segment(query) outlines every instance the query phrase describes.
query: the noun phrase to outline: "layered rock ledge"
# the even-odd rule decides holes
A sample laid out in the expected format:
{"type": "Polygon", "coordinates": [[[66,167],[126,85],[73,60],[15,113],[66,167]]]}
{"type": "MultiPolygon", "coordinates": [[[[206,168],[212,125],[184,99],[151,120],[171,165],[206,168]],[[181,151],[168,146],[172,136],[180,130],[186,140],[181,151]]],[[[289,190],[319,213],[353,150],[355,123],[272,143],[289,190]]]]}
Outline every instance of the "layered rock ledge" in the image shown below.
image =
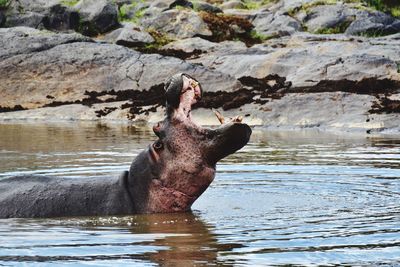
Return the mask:
{"type": "Polygon", "coordinates": [[[24,1],[20,0],[0,9],[0,73],[0,120],[97,120],[117,122],[156,122],[164,116],[163,88],[165,79],[177,72],[188,72],[203,84],[204,96],[193,112],[201,124],[218,124],[210,109],[219,109],[226,116],[242,115],[247,123],[267,127],[290,129],[303,128],[317,128],[329,130],[353,130],[367,133],[382,132],[400,133],[400,21],[392,14],[370,9],[361,9],[353,3],[323,4],[311,1],[306,5],[301,1],[237,1],[214,3],[195,1],[102,1],[101,7],[91,8],[92,1],[24,1]],[[256,4],[254,9],[244,8],[251,3],[256,4]],[[75,15],[81,25],[75,25],[75,15]],[[370,37],[372,28],[376,33],[370,37]]]}

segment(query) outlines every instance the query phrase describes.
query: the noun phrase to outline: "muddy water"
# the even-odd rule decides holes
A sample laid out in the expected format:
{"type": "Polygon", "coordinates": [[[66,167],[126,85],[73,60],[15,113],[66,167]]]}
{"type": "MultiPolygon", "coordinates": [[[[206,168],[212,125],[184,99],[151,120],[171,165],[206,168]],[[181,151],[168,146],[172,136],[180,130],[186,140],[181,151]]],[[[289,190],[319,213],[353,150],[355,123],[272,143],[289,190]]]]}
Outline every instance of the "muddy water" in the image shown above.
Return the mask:
{"type": "MultiPolygon", "coordinates": [[[[121,217],[73,218],[51,219],[14,219],[0,220],[0,266],[20,265],[45,266],[51,264],[129,266],[206,266],[258,266],[287,264],[310,265],[373,265],[385,263],[392,265],[400,264],[400,137],[371,137],[348,135],[337,135],[314,132],[274,132],[255,130],[249,145],[239,152],[220,162],[216,179],[211,186],[193,206],[193,214],[140,215],[121,217]]],[[[75,179],[101,175],[116,176],[123,170],[127,170],[134,156],[154,138],[148,128],[86,124],[2,124],[0,128],[0,180],[8,176],[28,173],[46,175],[66,176],[75,179]]]]}

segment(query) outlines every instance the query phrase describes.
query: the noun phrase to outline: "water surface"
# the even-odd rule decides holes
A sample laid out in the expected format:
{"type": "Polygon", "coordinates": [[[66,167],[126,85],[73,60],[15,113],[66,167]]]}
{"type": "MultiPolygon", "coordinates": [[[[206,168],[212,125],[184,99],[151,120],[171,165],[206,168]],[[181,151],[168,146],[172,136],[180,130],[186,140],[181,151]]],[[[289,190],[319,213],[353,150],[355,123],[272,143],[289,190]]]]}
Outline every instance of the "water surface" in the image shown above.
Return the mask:
{"type": "MultiPolygon", "coordinates": [[[[0,266],[27,265],[37,266],[53,264],[79,265],[140,266],[258,266],[291,264],[302,265],[375,265],[380,264],[399,265],[400,259],[400,137],[373,137],[344,134],[329,134],[312,131],[298,132],[272,132],[258,129],[254,131],[249,146],[218,163],[216,180],[193,206],[193,212],[184,214],[139,215],[120,217],[101,217],[46,219],[0,219],[0,266]]],[[[133,158],[155,138],[151,130],[145,127],[109,126],[98,124],[6,124],[0,125],[0,179],[13,175],[30,174],[63,176],[75,179],[103,175],[114,177],[128,168],[133,158]]]]}

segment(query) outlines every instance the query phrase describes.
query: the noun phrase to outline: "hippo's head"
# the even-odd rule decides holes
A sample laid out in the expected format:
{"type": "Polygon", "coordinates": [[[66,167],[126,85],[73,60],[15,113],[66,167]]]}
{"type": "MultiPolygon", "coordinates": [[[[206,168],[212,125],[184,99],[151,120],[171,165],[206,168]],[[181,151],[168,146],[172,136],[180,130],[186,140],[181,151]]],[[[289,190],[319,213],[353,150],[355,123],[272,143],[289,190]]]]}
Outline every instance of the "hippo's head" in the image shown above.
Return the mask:
{"type": "Polygon", "coordinates": [[[218,161],[243,147],[249,140],[252,131],[248,125],[236,121],[232,121],[214,129],[204,128],[194,123],[190,115],[191,107],[201,96],[201,89],[198,83],[191,76],[180,75],[181,80],[173,76],[174,81],[167,84],[169,90],[177,90],[181,93],[173,95],[180,100],[172,104],[167,97],[167,118],[152,128],[159,139],[150,145],[148,149],[142,152],[133,163],[130,172],[130,178],[129,182],[137,212],[147,213],[188,211],[193,203],[207,188],[214,179],[216,165],[218,161]]]}

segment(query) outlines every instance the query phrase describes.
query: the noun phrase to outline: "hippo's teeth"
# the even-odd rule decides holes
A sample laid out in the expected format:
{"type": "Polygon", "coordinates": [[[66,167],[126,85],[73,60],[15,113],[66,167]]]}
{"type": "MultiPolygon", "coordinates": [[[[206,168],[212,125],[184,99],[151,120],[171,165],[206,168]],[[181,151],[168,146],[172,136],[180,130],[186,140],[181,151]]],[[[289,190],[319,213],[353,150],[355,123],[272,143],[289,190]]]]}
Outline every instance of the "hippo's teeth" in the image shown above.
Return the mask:
{"type": "Polygon", "coordinates": [[[225,119],[222,114],[218,111],[213,109],[213,111],[215,115],[221,124],[224,124],[225,120],[225,119]]]}
{"type": "Polygon", "coordinates": [[[233,119],[232,117],[232,121],[235,122],[241,123],[243,119],[243,116],[239,116],[241,115],[237,116],[236,115],[233,119]]]}

